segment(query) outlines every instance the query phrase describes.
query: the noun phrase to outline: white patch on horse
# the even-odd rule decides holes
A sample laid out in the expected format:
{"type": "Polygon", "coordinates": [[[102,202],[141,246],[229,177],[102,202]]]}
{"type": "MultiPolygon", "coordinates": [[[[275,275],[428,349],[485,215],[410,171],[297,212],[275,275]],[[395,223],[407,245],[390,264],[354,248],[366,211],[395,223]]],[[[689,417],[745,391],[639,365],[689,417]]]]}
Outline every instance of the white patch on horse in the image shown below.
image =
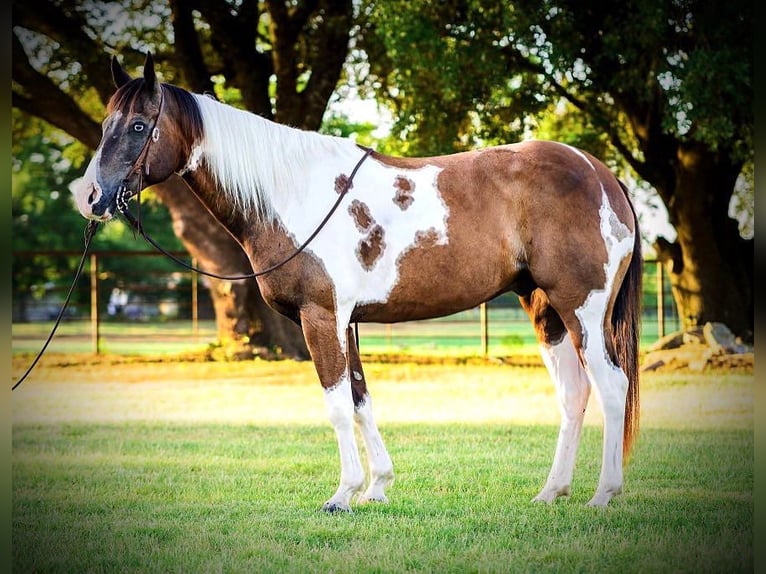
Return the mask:
{"type": "MultiPolygon", "coordinates": [[[[632,253],[634,242],[634,237],[629,228],[621,222],[612,208],[602,184],[602,204],[599,210],[601,233],[605,243],[607,254],[607,261],[604,265],[606,279],[604,288],[592,291],[588,295],[584,303],[575,312],[583,326],[583,330],[586,336],[582,346],[588,350],[598,347],[610,363],[603,336],[603,322],[616,273],[623,259],[632,253]],[[599,340],[592,340],[594,335],[599,340]]],[[[616,366],[612,365],[615,369],[619,370],[616,366]]]]}
{"type": "Polygon", "coordinates": [[[605,506],[613,496],[621,491],[623,482],[622,453],[624,418],[628,380],[623,370],[612,362],[606,349],[604,325],[605,316],[616,275],[623,260],[631,254],[634,246],[634,235],[618,218],[612,208],[602,184],[602,204],[599,211],[601,232],[607,250],[607,261],[604,266],[606,277],[604,288],[591,291],[586,300],[575,312],[581,323],[584,336],[582,354],[586,371],[599,399],[604,419],[604,432],[601,474],[597,491],[588,504],[592,506],[605,506]]]}
{"type": "Polygon", "coordinates": [[[87,217],[92,213],[92,204],[97,203],[102,193],[102,189],[97,177],[98,171],[98,165],[101,153],[100,146],[89,163],[83,176],[70,183],[69,188],[77,207],[81,214],[87,217]]]}
{"type": "Polygon", "coordinates": [[[195,145],[192,149],[186,164],[178,174],[178,175],[182,175],[190,171],[195,171],[199,166],[202,159],[203,149],[201,145],[195,145]]]}
{"type": "MultiPolygon", "coordinates": [[[[431,165],[409,171],[389,166],[368,157],[361,165],[354,178],[353,185],[342,208],[338,210],[307,248],[319,259],[335,287],[338,339],[343,342],[346,325],[354,307],[359,304],[385,303],[399,279],[399,264],[408,251],[416,247],[425,232],[436,246],[448,243],[447,224],[449,213],[437,185],[440,168],[431,165]],[[404,176],[409,178],[418,191],[417,199],[404,212],[392,199],[395,178],[404,176]],[[360,255],[360,242],[369,241],[371,228],[381,229],[380,240],[367,246],[376,249],[366,261],[360,255]],[[364,204],[363,217],[360,209],[348,211],[352,205],[364,204]]],[[[303,201],[286,209],[281,206],[277,209],[278,217],[298,245],[304,242],[317,227],[337,198],[334,183],[340,173],[349,173],[361,156],[355,145],[355,156],[325,159],[313,163],[305,179],[309,187],[303,201]]]]}

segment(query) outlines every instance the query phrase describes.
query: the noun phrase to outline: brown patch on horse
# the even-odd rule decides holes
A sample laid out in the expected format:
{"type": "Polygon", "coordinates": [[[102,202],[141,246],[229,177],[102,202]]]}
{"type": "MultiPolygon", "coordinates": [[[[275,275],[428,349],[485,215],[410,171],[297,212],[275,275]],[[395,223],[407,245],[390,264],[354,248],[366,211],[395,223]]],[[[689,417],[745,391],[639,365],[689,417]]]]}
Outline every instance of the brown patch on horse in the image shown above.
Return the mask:
{"type": "Polygon", "coordinates": [[[359,200],[355,199],[351,203],[348,210],[354,220],[356,226],[359,231],[368,231],[374,221],[367,205],[359,200]]]}
{"type": "Polygon", "coordinates": [[[336,193],[340,195],[348,191],[353,185],[349,177],[345,174],[341,173],[336,177],[334,187],[336,193]]]}
{"type": "Polygon", "coordinates": [[[536,287],[528,296],[520,296],[519,300],[522,307],[528,315],[532,322],[538,341],[547,345],[556,345],[562,341],[566,334],[566,328],[558,313],[552,308],[545,292],[536,287]]]}
{"type": "Polygon", "coordinates": [[[395,179],[394,186],[396,190],[393,202],[403,211],[409,208],[414,201],[413,193],[415,186],[414,181],[407,177],[399,174],[395,179]]]}
{"type": "Polygon", "coordinates": [[[366,232],[358,244],[356,251],[357,258],[360,262],[365,270],[370,271],[381,257],[385,248],[385,233],[382,227],[376,223],[368,207],[365,203],[355,199],[350,205],[348,210],[353,219],[357,229],[361,232],[366,232]]]}
{"type": "Polygon", "coordinates": [[[357,409],[363,405],[368,392],[367,389],[365,376],[354,333],[353,328],[349,326],[347,330],[347,346],[348,360],[350,381],[352,390],[352,396],[354,404],[357,409]]]}
{"type": "Polygon", "coordinates": [[[384,239],[385,233],[381,225],[375,224],[367,234],[360,242],[356,251],[357,257],[365,270],[370,271],[381,257],[385,248],[385,243],[384,239]]]}
{"type": "Polygon", "coordinates": [[[431,227],[430,229],[418,231],[415,235],[415,247],[432,247],[437,245],[440,239],[439,233],[435,228],[431,227]]]}

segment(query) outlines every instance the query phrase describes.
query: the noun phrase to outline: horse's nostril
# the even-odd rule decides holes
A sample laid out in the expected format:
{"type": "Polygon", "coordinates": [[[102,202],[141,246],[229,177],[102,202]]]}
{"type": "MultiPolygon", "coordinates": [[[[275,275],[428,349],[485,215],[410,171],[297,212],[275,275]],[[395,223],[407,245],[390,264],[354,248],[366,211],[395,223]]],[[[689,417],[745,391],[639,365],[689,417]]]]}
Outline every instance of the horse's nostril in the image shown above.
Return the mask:
{"type": "Polygon", "coordinates": [[[94,202],[96,198],[96,191],[94,187],[88,197],[88,204],[92,205],[94,202]]]}

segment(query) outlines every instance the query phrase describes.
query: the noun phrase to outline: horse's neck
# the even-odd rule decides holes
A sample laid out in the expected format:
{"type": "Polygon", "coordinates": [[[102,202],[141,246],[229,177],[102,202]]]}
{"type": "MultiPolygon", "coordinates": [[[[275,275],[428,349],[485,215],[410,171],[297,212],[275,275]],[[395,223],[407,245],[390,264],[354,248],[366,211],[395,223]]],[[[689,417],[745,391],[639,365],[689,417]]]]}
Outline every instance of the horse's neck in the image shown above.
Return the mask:
{"type": "Polygon", "coordinates": [[[268,218],[253,211],[249,212],[240,208],[233,208],[227,194],[221,190],[215,178],[208,169],[203,167],[186,173],[182,176],[199,199],[216,219],[233,237],[242,247],[250,259],[255,270],[261,270],[272,266],[283,260],[292,249],[295,239],[286,230],[279,217],[268,218]]]}

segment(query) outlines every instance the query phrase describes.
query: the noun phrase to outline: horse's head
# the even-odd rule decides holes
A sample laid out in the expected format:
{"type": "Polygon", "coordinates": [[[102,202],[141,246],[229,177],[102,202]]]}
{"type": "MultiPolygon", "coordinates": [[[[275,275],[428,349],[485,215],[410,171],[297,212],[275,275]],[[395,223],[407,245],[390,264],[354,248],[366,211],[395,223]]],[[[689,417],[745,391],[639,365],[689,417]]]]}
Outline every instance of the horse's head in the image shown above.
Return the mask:
{"type": "Polygon", "coordinates": [[[102,139],[83,177],[74,182],[70,187],[78,208],[84,217],[103,221],[111,219],[116,214],[119,202],[123,204],[143,188],[165,180],[184,163],[182,151],[173,136],[178,131],[169,116],[163,85],[156,78],[152,55],[147,53],[142,78],[132,79],[122,68],[116,58],[112,58],[112,76],[117,89],[107,105],[107,116],[102,125],[102,139]]]}

